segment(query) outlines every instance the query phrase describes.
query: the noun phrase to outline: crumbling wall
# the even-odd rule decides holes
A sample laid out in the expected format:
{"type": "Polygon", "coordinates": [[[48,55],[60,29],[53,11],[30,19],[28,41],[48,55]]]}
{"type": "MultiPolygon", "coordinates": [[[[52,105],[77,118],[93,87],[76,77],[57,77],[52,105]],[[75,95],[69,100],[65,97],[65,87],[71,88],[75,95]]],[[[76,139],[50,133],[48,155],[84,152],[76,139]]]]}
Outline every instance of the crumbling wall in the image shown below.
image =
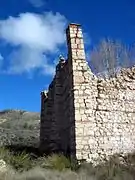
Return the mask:
{"type": "Polygon", "coordinates": [[[58,149],[66,152],[68,151],[79,159],[83,159],[91,161],[95,161],[99,158],[103,158],[114,153],[127,153],[135,150],[135,77],[135,68],[127,69],[123,70],[113,78],[104,80],[96,77],[91,71],[86,61],[85,54],[82,31],[80,25],[74,24],[70,24],[67,29],[66,33],[67,37],[68,53],[68,57],[66,61],[62,60],[59,63],[56,68],[56,74],[49,90],[47,98],[45,98],[45,93],[42,93],[41,130],[40,143],[44,148],[49,146],[49,149],[58,149]],[[50,114],[48,114],[48,109],[50,109],[50,114]],[[43,98],[45,101],[43,104],[43,98]]]}
{"type": "Polygon", "coordinates": [[[70,119],[72,112],[75,112],[72,110],[71,112],[71,102],[73,98],[71,98],[72,84],[72,78],[70,68],[69,61],[62,59],[61,58],[56,68],[56,74],[52,82],[49,87],[49,89],[47,93],[47,96],[45,96],[46,92],[42,92],[41,95],[41,115],[40,136],[40,149],[47,152],[49,151],[58,152],[62,152],[66,153],[66,154],[70,152],[70,130],[71,126],[70,119]]]}
{"type": "Polygon", "coordinates": [[[121,153],[126,153],[131,152],[135,150],[135,69],[134,67],[130,69],[123,69],[116,77],[111,79],[107,81],[104,80],[98,81],[98,90],[99,94],[97,98],[97,102],[96,119],[98,123],[99,133],[99,137],[97,138],[99,143],[100,151],[102,150],[102,153],[106,154],[121,153]],[[103,148],[104,150],[101,149],[103,148]]]}

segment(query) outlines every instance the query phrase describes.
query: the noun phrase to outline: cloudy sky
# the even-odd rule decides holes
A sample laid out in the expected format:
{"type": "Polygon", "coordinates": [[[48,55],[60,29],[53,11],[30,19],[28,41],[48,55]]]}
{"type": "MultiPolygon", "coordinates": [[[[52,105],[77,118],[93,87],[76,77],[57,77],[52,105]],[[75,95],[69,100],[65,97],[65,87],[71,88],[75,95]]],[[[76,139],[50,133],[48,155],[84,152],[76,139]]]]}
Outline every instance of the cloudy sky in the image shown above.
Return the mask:
{"type": "Polygon", "coordinates": [[[10,108],[17,109],[21,109],[33,111],[40,111],[40,91],[47,88],[49,82],[51,82],[55,69],[55,65],[57,62],[59,54],[67,55],[65,37],[65,30],[68,24],[68,23],[75,22],[81,24],[84,32],[86,52],[89,58],[89,53],[91,44],[96,44],[101,38],[108,37],[120,40],[127,44],[135,43],[135,0],[129,0],[87,0],[80,1],[76,0],[70,0],[66,1],[60,0],[25,0],[21,1],[17,0],[1,0],[0,3],[0,110],[10,108]]]}

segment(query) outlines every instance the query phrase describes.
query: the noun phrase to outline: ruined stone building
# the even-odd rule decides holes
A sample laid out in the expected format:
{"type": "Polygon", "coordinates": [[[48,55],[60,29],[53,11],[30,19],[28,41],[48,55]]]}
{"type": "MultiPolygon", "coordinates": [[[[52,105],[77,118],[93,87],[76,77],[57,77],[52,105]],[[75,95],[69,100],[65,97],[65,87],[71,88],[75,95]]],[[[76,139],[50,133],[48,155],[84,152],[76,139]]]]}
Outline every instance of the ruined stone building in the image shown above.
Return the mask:
{"type": "Polygon", "coordinates": [[[79,159],[85,159],[90,161],[99,158],[116,153],[128,153],[135,150],[135,68],[133,67],[129,69],[123,70],[113,78],[104,80],[96,77],[91,71],[86,60],[81,26],[77,24],[70,24],[66,31],[68,52],[68,56],[65,61],[62,57],[56,67],[56,73],[51,83],[47,92],[41,92],[41,115],[40,138],[40,148],[45,151],[60,151],[71,154],[71,156],[75,156],[79,159]]]}

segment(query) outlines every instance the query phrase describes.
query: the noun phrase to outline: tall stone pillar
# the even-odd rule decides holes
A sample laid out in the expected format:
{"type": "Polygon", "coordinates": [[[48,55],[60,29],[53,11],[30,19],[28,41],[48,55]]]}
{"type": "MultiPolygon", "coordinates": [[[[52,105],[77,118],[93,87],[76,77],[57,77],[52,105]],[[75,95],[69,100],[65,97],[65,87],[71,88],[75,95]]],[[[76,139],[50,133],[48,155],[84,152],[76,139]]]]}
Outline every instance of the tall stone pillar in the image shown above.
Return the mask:
{"type": "Polygon", "coordinates": [[[74,59],[74,61],[72,61],[73,65],[76,61],[80,60],[83,61],[81,60],[85,61],[85,54],[84,47],[83,36],[81,26],[77,24],[70,24],[67,29],[66,31],[67,37],[68,53],[68,57],[71,63],[71,59],[74,59]]]}
{"type": "Polygon", "coordinates": [[[93,80],[94,76],[91,71],[86,61],[85,54],[83,38],[82,30],[80,25],[76,24],[70,24],[67,29],[66,34],[67,32],[68,57],[69,68],[70,78],[71,89],[70,110],[70,121],[72,125],[71,124],[70,139],[70,145],[71,151],[75,153],[77,159],[88,159],[89,154],[90,152],[89,141],[91,129],[91,125],[93,125],[94,115],[94,108],[96,108],[96,96],[95,92],[97,87],[93,85],[93,80]]]}

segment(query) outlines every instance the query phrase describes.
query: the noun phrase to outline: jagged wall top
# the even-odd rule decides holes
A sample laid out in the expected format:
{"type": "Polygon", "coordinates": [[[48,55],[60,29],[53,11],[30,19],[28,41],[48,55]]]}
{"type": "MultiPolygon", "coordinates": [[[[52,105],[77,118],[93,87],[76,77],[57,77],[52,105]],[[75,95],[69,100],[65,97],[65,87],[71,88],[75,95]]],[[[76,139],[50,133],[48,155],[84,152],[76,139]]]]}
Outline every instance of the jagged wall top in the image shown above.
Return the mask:
{"type": "MultiPolygon", "coordinates": [[[[66,59],[60,56],[58,64],[56,66],[56,73],[65,67],[65,65],[71,61],[71,58],[73,62],[73,60],[82,59],[85,61],[86,61],[85,52],[84,48],[85,49],[83,41],[83,35],[81,27],[81,25],[76,23],[70,23],[67,28],[66,31],[67,42],[68,50],[68,58],[66,59]]],[[[92,74],[90,67],[88,66],[84,69],[87,70],[90,74],[91,72],[92,77],[98,81],[99,81],[106,84],[108,82],[110,86],[110,81],[112,85],[113,84],[117,84],[123,80],[130,81],[135,78],[135,67],[121,69],[120,72],[116,73],[114,77],[112,78],[105,78],[96,77],[96,74],[95,76],[93,72],[92,74]]],[[[48,90],[44,91],[40,93],[43,94],[47,97],[48,93],[48,90]]],[[[56,74],[55,75],[51,84],[50,84],[48,89],[50,89],[52,87],[56,74]]],[[[74,69],[74,65],[72,64],[73,65],[73,69],[74,69]]],[[[86,62],[87,64],[89,63],[87,62],[86,62]]]]}

